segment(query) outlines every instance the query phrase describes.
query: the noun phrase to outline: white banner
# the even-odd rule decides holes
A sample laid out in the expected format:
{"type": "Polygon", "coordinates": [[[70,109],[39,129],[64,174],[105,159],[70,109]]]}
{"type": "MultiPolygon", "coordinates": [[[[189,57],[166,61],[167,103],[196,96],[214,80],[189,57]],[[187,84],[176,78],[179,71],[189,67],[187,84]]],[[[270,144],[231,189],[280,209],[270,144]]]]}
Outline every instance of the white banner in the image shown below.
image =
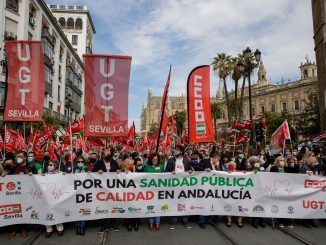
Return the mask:
{"type": "Polygon", "coordinates": [[[222,215],[258,217],[291,218],[326,218],[326,206],[325,202],[326,184],[326,179],[322,177],[297,174],[259,173],[230,173],[213,171],[209,173],[204,172],[176,174],[164,173],[160,174],[134,173],[124,174],[106,173],[101,175],[96,173],[82,174],[52,174],[44,176],[36,175],[32,176],[24,175],[7,176],[0,179],[0,226],[22,223],[28,223],[49,225],[80,220],[90,220],[106,218],[121,218],[144,217],[190,215],[222,215]]]}

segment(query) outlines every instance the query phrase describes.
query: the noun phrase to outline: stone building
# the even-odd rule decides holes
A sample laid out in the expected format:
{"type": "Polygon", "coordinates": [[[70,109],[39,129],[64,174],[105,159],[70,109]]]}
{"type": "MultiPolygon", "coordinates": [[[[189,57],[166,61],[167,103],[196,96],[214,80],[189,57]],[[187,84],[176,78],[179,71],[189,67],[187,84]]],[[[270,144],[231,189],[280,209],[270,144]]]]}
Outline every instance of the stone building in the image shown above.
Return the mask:
{"type": "MultiPolygon", "coordinates": [[[[310,91],[318,87],[317,76],[317,69],[315,63],[307,59],[306,59],[305,63],[301,63],[300,68],[300,79],[296,81],[286,83],[276,84],[268,80],[266,70],[263,61],[261,61],[258,71],[258,78],[256,82],[252,83],[252,111],[254,116],[263,112],[269,112],[280,113],[284,111],[293,114],[302,112],[304,110],[307,100],[307,96],[310,91]]],[[[146,107],[143,106],[141,114],[141,131],[146,132],[150,130],[152,124],[158,124],[160,119],[160,109],[162,97],[158,96],[153,96],[151,91],[149,89],[147,97],[147,103],[146,107]]],[[[217,120],[218,130],[224,130],[227,126],[227,112],[225,104],[225,98],[222,85],[220,81],[216,98],[210,98],[216,101],[222,106],[222,118],[217,120]]],[[[168,100],[167,107],[170,115],[174,114],[176,110],[187,110],[187,99],[185,95],[180,97],[169,97],[168,100]]],[[[244,119],[249,119],[249,97],[248,88],[245,86],[244,93],[244,108],[243,106],[244,119]]],[[[230,97],[232,97],[233,93],[230,93],[230,97]]]]}
{"type": "Polygon", "coordinates": [[[318,69],[319,93],[320,112],[321,128],[322,130],[326,130],[326,23],[326,0],[312,0],[312,10],[314,38],[315,47],[314,48],[316,56],[316,61],[318,69]]]}

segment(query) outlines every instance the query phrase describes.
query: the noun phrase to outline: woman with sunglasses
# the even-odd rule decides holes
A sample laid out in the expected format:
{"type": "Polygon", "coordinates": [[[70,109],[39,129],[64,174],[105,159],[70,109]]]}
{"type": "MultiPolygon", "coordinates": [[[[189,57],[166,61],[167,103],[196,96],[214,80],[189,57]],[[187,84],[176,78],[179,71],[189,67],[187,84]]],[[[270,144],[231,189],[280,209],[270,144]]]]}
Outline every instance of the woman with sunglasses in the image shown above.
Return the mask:
{"type": "MultiPolygon", "coordinates": [[[[87,173],[88,171],[88,164],[83,156],[80,156],[76,158],[75,163],[74,172],[77,173],[87,173]]],[[[75,222],[76,228],[76,235],[85,235],[85,229],[86,221],[82,220],[83,221],[77,221],[75,222]]]]}

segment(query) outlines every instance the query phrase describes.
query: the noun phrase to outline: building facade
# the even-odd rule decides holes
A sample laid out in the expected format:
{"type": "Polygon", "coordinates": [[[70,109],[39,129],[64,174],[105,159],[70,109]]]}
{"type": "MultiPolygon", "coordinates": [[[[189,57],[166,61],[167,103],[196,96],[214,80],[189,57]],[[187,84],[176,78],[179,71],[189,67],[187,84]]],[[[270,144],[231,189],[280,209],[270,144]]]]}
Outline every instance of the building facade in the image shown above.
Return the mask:
{"type": "MultiPolygon", "coordinates": [[[[281,113],[285,111],[292,114],[299,113],[303,111],[307,102],[308,96],[311,90],[316,89],[318,84],[317,79],[317,69],[315,64],[307,59],[305,63],[301,63],[300,67],[300,79],[296,81],[292,82],[277,84],[268,81],[266,71],[263,62],[261,62],[258,71],[258,77],[257,82],[252,84],[252,108],[253,116],[257,115],[263,112],[268,112],[281,113]]],[[[148,91],[146,108],[143,106],[141,114],[141,132],[148,132],[153,124],[158,124],[160,119],[160,109],[162,97],[157,96],[153,96],[151,91],[148,91]]],[[[223,130],[227,128],[227,112],[225,98],[221,82],[220,82],[216,98],[211,98],[212,101],[216,101],[222,106],[222,118],[217,120],[218,130],[223,130]]],[[[169,97],[167,103],[169,115],[173,114],[178,110],[187,110],[187,99],[184,95],[180,97],[169,97]]],[[[244,93],[244,105],[243,107],[244,119],[250,119],[249,104],[249,97],[248,88],[245,86],[244,93]]],[[[234,95],[230,92],[230,98],[234,95]]]]}
{"type": "MultiPolygon", "coordinates": [[[[0,39],[0,57],[5,60],[5,47],[4,45],[6,40],[41,40],[44,54],[45,89],[44,100],[44,112],[52,115],[64,123],[65,122],[82,117],[84,113],[84,77],[83,73],[84,69],[82,60],[47,5],[45,4],[44,0],[7,0],[5,1],[0,1],[0,32],[2,36],[0,39]]],[[[1,68],[0,75],[0,116],[3,117],[5,90],[5,77],[6,71],[1,68]]],[[[83,6],[78,8],[84,8],[83,6]]]]}
{"type": "Polygon", "coordinates": [[[311,0],[312,5],[313,27],[314,34],[313,38],[314,38],[315,47],[314,48],[316,56],[316,61],[318,69],[319,92],[320,114],[321,126],[321,130],[326,130],[326,23],[326,0],[311,0]]]}

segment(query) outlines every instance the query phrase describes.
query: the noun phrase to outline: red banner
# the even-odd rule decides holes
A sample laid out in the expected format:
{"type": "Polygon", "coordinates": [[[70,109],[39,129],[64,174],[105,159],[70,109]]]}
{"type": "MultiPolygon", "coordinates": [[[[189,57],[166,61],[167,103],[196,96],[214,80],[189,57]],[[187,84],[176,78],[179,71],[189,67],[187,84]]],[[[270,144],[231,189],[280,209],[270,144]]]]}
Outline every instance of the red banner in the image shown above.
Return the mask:
{"type": "Polygon", "coordinates": [[[42,47],[40,41],[9,41],[5,44],[8,66],[8,91],[4,115],[4,121],[42,121],[44,93],[45,92],[44,65],[42,47]]]}
{"type": "Polygon", "coordinates": [[[285,141],[286,139],[290,139],[291,140],[289,128],[287,121],[286,119],[282,124],[273,134],[271,138],[270,146],[272,155],[273,154],[275,154],[283,148],[285,147],[285,141]]]}
{"type": "Polygon", "coordinates": [[[197,67],[190,72],[188,79],[187,91],[188,99],[188,121],[189,143],[192,144],[199,142],[212,142],[215,140],[214,135],[211,112],[210,99],[210,66],[208,65],[197,67]]]}
{"type": "Polygon", "coordinates": [[[84,55],[85,79],[85,105],[85,136],[112,136],[126,136],[128,132],[128,101],[129,83],[131,60],[131,56],[95,55],[84,55]]]}
{"type": "MultiPolygon", "coordinates": [[[[82,119],[78,120],[76,120],[71,123],[71,132],[74,133],[83,132],[84,126],[84,120],[82,119]]],[[[66,128],[66,131],[69,135],[70,129],[70,124],[69,122],[66,128]]]]}

